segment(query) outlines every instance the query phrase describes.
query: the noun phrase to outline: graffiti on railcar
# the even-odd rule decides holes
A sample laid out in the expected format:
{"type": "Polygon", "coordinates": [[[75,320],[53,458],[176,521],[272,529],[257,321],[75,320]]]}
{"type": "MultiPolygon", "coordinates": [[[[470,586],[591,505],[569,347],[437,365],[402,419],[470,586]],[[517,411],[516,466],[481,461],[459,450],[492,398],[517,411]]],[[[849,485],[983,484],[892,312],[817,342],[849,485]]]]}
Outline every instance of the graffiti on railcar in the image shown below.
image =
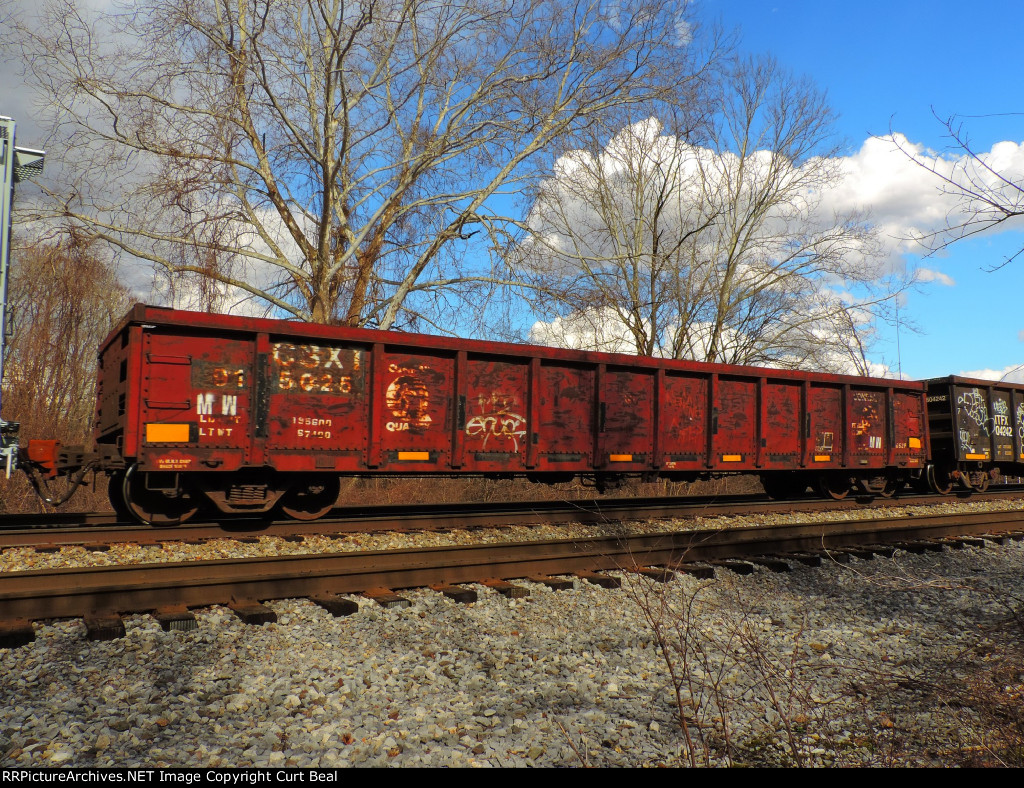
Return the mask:
{"type": "Polygon", "coordinates": [[[466,437],[481,439],[481,449],[487,449],[490,442],[490,449],[507,450],[513,453],[518,453],[520,449],[519,441],[526,435],[527,430],[525,417],[515,411],[519,410],[518,399],[515,395],[503,392],[493,392],[488,395],[476,396],[477,408],[480,413],[471,417],[466,424],[465,431],[466,437]]]}
{"type": "Polygon", "coordinates": [[[964,390],[959,393],[957,399],[957,408],[962,417],[976,424],[985,434],[989,434],[988,424],[989,420],[987,406],[984,398],[979,389],[975,388],[970,390],[964,390]]]}
{"type": "Polygon", "coordinates": [[[883,446],[882,435],[884,428],[884,419],[882,415],[881,402],[883,396],[880,392],[858,391],[853,391],[851,411],[855,419],[851,422],[854,450],[881,450],[883,446]]]}
{"type": "Polygon", "coordinates": [[[439,405],[433,401],[432,392],[444,390],[445,375],[426,364],[404,363],[393,363],[388,365],[388,374],[392,377],[385,391],[385,406],[388,417],[384,427],[390,432],[424,432],[434,425],[439,405]]]}
{"type": "Polygon", "coordinates": [[[997,398],[992,403],[993,408],[992,425],[991,435],[1008,438],[1012,437],[1012,427],[1010,423],[1009,405],[1005,399],[997,398]]]}
{"type": "Polygon", "coordinates": [[[985,395],[978,388],[958,389],[956,398],[957,420],[960,425],[958,435],[961,451],[971,454],[982,453],[986,448],[988,443],[987,439],[992,433],[992,420],[990,419],[985,395]]]}

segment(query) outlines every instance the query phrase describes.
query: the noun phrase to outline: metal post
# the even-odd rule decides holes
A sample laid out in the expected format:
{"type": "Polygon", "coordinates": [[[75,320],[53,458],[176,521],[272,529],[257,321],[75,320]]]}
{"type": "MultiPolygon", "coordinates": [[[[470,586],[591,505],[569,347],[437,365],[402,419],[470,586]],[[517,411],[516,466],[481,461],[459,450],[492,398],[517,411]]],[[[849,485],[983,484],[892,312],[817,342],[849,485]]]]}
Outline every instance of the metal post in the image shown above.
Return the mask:
{"type": "Polygon", "coordinates": [[[8,479],[17,462],[19,422],[6,422],[2,416],[2,386],[5,364],[8,327],[8,304],[9,256],[15,183],[43,174],[44,151],[19,148],[15,145],[15,123],[11,118],[0,116],[0,206],[0,462],[4,466],[8,479]]]}

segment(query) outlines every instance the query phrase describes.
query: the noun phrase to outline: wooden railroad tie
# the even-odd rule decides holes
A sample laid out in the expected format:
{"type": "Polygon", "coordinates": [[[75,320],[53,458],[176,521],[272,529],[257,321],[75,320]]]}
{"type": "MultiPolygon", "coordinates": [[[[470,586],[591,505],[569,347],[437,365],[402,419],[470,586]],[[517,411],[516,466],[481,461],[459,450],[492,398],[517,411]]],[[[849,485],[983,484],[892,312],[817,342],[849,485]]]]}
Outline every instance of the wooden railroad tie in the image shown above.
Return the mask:
{"type": "Polygon", "coordinates": [[[590,571],[583,570],[575,572],[575,576],[585,581],[607,589],[617,589],[621,587],[621,579],[617,577],[590,571]]]}
{"type": "Polygon", "coordinates": [[[493,590],[510,599],[524,598],[530,595],[529,590],[522,586],[512,584],[504,580],[492,578],[482,581],[482,585],[493,590]]]}
{"type": "MultiPolygon", "coordinates": [[[[793,560],[806,566],[815,567],[820,567],[823,560],[823,555],[815,553],[787,553],[779,556],[784,560],[793,560]]],[[[841,553],[826,553],[824,560],[833,560],[839,563],[848,563],[850,558],[848,554],[840,552],[841,553]]]]}
{"type": "Polygon", "coordinates": [[[31,622],[24,619],[14,619],[0,622],[0,648],[18,648],[35,641],[35,634],[31,622]]]}
{"type": "Polygon", "coordinates": [[[754,565],[750,562],[746,560],[723,559],[721,560],[713,560],[706,562],[714,567],[722,567],[736,574],[747,575],[754,573],[754,565]]]}
{"type": "Polygon", "coordinates": [[[245,624],[262,625],[268,623],[276,623],[278,619],[276,614],[273,610],[257,601],[249,600],[232,601],[228,606],[245,624]]]}
{"type": "Polygon", "coordinates": [[[84,617],[87,639],[93,641],[104,641],[117,639],[125,636],[125,627],[122,619],[117,613],[95,613],[84,617]]]}
{"type": "Polygon", "coordinates": [[[456,585],[444,584],[436,584],[429,586],[433,591],[440,593],[458,603],[475,603],[478,599],[478,595],[475,590],[456,585]]]}
{"type": "Polygon", "coordinates": [[[792,567],[787,561],[782,558],[776,557],[765,557],[761,556],[747,559],[750,563],[764,567],[774,572],[782,573],[792,571],[792,567]]]}
{"type": "Polygon", "coordinates": [[[411,606],[411,601],[394,593],[394,591],[388,588],[379,587],[363,591],[362,595],[375,602],[386,609],[402,608],[411,606]]]}
{"type": "Polygon", "coordinates": [[[574,581],[570,579],[560,578],[555,578],[544,575],[534,575],[526,578],[527,580],[544,585],[554,591],[569,590],[574,589],[574,581]]]}
{"type": "Polygon", "coordinates": [[[164,631],[192,631],[198,629],[198,622],[195,616],[184,606],[168,606],[154,610],[154,616],[164,631]]]}
{"type": "Polygon", "coordinates": [[[328,594],[311,597],[311,601],[318,605],[333,616],[338,617],[349,616],[359,611],[359,604],[352,600],[338,595],[328,594]]]}
{"type": "Polygon", "coordinates": [[[656,582],[663,583],[669,582],[675,578],[676,571],[662,567],[637,567],[631,570],[631,571],[656,582]]]}

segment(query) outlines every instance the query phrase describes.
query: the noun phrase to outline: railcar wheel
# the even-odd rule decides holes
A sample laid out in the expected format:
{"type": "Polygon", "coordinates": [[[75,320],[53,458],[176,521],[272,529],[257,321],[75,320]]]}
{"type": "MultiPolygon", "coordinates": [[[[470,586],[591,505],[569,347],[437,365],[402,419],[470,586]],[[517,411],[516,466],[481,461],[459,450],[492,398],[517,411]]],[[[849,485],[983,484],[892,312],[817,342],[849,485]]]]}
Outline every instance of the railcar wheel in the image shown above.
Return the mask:
{"type": "Polygon", "coordinates": [[[926,471],[928,485],[933,491],[941,495],[951,495],[954,485],[954,481],[948,472],[937,469],[936,466],[929,464],[926,471]]]}
{"type": "Polygon", "coordinates": [[[879,494],[882,498],[890,499],[896,497],[903,488],[905,483],[903,479],[891,478],[886,481],[885,486],[879,494]]]}
{"type": "Polygon", "coordinates": [[[123,475],[121,486],[121,498],[131,516],[144,524],[151,525],[178,525],[193,517],[200,508],[200,496],[183,485],[180,475],[170,472],[157,472],[175,480],[174,486],[164,487],[150,484],[150,473],[137,473],[137,466],[133,465],[123,475]]]}
{"type": "Polygon", "coordinates": [[[988,471],[979,471],[971,472],[965,475],[968,486],[974,491],[979,492],[987,492],[991,480],[988,471]]]}
{"type": "Polygon", "coordinates": [[[789,497],[789,487],[775,475],[761,476],[761,482],[766,495],[773,500],[783,500],[789,497]]]}
{"type": "Polygon", "coordinates": [[[328,513],[336,506],[340,492],[340,479],[336,476],[319,476],[290,489],[281,498],[281,509],[283,513],[294,519],[307,521],[319,519],[328,513]]]}
{"type": "Polygon", "coordinates": [[[133,520],[135,518],[130,509],[125,503],[123,493],[123,487],[125,472],[124,470],[111,472],[108,477],[108,498],[113,509],[117,517],[122,520],[133,520]]]}
{"type": "Polygon", "coordinates": [[[835,500],[842,500],[846,498],[850,492],[851,486],[848,478],[840,475],[835,476],[829,475],[822,475],[818,480],[818,487],[820,494],[824,497],[830,497],[835,500]]]}
{"type": "Polygon", "coordinates": [[[767,496],[774,500],[783,500],[802,497],[806,492],[808,484],[806,478],[798,474],[767,474],[761,476],[761,482],[767,496]]]}

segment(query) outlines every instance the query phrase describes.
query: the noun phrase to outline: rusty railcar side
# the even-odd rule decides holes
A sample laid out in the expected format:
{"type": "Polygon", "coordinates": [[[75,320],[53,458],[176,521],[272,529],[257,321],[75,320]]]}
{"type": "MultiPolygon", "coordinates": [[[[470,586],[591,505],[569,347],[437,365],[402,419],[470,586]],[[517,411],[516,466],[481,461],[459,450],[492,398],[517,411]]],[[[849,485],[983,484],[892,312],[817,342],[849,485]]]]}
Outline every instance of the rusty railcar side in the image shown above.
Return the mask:
{"type": "Polygon", "coordinates": [[[184,519],[205,499],[226,512],[265,512],[279,503],[293,517],[318,517],[335,503],[340,475],[481,474],[556,481],[582,476],[603,487],[629,476],[687,479],[732,472],[759,473],[773,495],[795,494],[815,483],[837,497],[858,488],[885,494],[923,470],[927,454],[923,387],[920,383],[709,364],[188,312],[137,305],[101,346],[95,434],[99,467],[111,475],[111,498],[140,519],[156,522],[184,519]]]}

